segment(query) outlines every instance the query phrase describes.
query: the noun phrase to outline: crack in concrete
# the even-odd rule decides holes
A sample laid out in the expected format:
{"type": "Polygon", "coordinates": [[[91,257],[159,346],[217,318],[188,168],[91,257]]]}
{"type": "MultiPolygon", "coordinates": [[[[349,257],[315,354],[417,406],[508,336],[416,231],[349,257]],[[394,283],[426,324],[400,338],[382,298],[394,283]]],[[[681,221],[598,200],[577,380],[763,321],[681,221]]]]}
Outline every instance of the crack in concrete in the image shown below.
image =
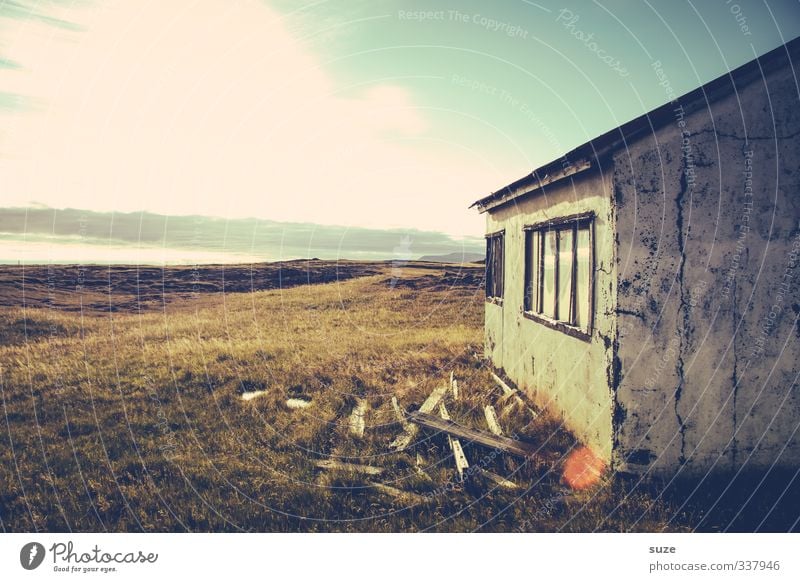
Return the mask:
{"type": "Polygon", "coordinates": [[[642,313],[622,308],[617,308],[616,313],[620,315],[626,315],[634,317],[644,321],[644,316],[642,313]]]}
{"type": "MultiPolygon", "coordinates": [[[[739,360],[736,337],[734,335],[733,342],[733,368],[732,383],[733,381],[732,408],[733,433],[732,440],[732,458],[733,466],[737,467],[737,454],[738,450],[737,443],[737,402],[739,378],[738,377],[738,364],[739,360]]],[[[732,287],[732,303],[733,329],[736,330],[738,321],[737,308],[736,286],[735,282],[732,287]]]]}
{"type": "Polygon", "coordinates": [[[682,163],[680,181],[680,189],[675,198],[676,210],[676,224],[678,247],[680,258],[678,273],[678,278],[680,298],[679,315],[676,330],[679,340],[679,346],[677,360],[678,385],[675,390],[674,399],[674,410],[679,425],[680,443],[679,463],[683,465],[686,461],[685,451],[686,443],[686,428],[685,419],[681,416],[679,408],[685,382],[685,373],[683,355],[685,347],[684,340],[684,334],[688,329],[689,322],[688,303],[686,299],[686,290],[684,281],[686,257],[683,227],[684,227],[683,206],[684,198],[690,188],[687,177],[688,169],[685,156],[682,163]],[[680,322],[682,310],[682,326],[680,322]]]}

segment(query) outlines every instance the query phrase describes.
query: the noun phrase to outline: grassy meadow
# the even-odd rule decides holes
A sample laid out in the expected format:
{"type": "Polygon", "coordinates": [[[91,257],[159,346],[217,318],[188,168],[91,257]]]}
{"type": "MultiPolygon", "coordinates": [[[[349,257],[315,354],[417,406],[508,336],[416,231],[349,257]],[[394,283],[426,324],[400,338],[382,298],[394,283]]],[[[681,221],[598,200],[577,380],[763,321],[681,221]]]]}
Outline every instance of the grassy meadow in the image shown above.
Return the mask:
{"type": "Polygon", "coordinates": [[[0,525],[3,531],[375,531],[682,531],[694,529],[705,518],[678,501],[615,478],[582,493],[567,490],[561,480],[561,463],[576,443],[546,414],[535,419],[521,406],[500,417],[503,429],[537,445],[539,453],[524,461],[464,442],[467,460],[518,484],[516,489],[502,488],[478,472],[461,483],[445,435],[421,431],[410,449],[393,453],[388,444],[402,432],[390,403],[393,395],[406,410],[416,409],[434,388],[456,376],[462,397],[446,402],[453,420],[485,430],[483,407],[501,396],[479,354],[482,350],[483,299],[481,266],[411,264],[400,268],[384,263],[326,263],[317,261],[264,268],[149,269],[98,268],[5,268],[0,279],[0,419],[0,525]],[[321,469],[316,463],[328,459],[376,467],[382,474],[373,477],[354,470],[321,469]],[[366,403],[364,435],[351,434],[350,413],[362,401],[366,403]],[[290,408],[287,399],[309,403],[306,408],[290,408]],[[249,281],[232,289],[225,280],[249,281]]]}

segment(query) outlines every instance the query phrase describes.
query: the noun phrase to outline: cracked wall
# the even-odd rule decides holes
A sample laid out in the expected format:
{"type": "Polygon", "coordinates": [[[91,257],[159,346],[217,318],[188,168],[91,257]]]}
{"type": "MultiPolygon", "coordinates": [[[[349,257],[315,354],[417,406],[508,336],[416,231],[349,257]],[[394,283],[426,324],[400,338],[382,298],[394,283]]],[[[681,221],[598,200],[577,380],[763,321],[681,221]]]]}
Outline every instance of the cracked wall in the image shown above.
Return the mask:
{"type": "Polygon", "coordinates": [[[800,448],[796,433],[800,411],[797,381],[800,356],[797,321],[800,310],[797,282],[799,267],[800,111],[797,87],[786,66],[698,111],[686,113],[676,101],[673,122],[615,154],[612,187],[616,213],[617,337],[620,378],[615,386],[614,459],[618,469],[638,473],[704,472],[800,462],[800,448]]]}

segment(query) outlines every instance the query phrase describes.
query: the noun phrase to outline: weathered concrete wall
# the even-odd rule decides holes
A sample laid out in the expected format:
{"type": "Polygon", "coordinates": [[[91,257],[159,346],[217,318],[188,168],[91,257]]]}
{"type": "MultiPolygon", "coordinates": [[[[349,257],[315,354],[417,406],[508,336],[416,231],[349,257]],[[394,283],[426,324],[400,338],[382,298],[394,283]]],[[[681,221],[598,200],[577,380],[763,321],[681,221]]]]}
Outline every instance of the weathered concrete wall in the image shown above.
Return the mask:
{"type": "Polygon", "coordinates": [[[486,303],[486,352],[495,366],[502,369],[522,389],[540,404],[561,415],[567,427],[600,455],[610,460],[612,451],[612,403],[609,382],[613,357],[612,344],[616,323],[613,317],[615,289],[613,220],[611,204],[611,177],[595,172],[576,175],[573,185],[568,179],[548,187],[542,192],[516,200],[487,214],[487,233],[505,229],[505,284],[503,306],[486,303]],[[524,283],[524,225],[589,211],[595,212],[595,325],[590,341],[576,338],[523,317],[524,283]]]}
{"type": "Polygon", "coordinates": [[[615,271],[618,275],[618,352],[621,381],[616,388],[615,463],[619,469],[637,472],[674,473],[677,468],[689,472],[800,463],[800,445],[795,431],[800,421],[800,392],[797,386],[800,356],[797,321],[800,308],[798,289],[800,177],[800,106],[797,87],[787,67],[700,111],[684,116],[676,102],[675,122],[615,154],[613,184],[618,243],[615,271]]]}

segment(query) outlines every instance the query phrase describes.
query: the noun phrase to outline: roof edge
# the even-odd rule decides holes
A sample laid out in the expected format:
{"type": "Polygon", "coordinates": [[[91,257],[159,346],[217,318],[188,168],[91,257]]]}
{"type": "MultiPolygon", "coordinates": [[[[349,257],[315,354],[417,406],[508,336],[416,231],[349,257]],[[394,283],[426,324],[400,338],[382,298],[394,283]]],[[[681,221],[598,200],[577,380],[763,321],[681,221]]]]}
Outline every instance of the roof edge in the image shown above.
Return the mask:
{"type": "Polygon", "coordinates": [[[667,125],[674,120],[675,106],[681,107],[683,114],[687,115],[721,99],[730,93],[732,89],[740,89],[762,78],[765,74],[793,61],[800,55],[800,36],[700,86],[573,149],[562,156],[536,169],[529,174],[472,203],[469,208],[477,207],[479,212],[483,213],[523,196],[540,190],[546,186],[570,177],[598,165],[599,161],[646,133],[650,133],[667,125]]]}

